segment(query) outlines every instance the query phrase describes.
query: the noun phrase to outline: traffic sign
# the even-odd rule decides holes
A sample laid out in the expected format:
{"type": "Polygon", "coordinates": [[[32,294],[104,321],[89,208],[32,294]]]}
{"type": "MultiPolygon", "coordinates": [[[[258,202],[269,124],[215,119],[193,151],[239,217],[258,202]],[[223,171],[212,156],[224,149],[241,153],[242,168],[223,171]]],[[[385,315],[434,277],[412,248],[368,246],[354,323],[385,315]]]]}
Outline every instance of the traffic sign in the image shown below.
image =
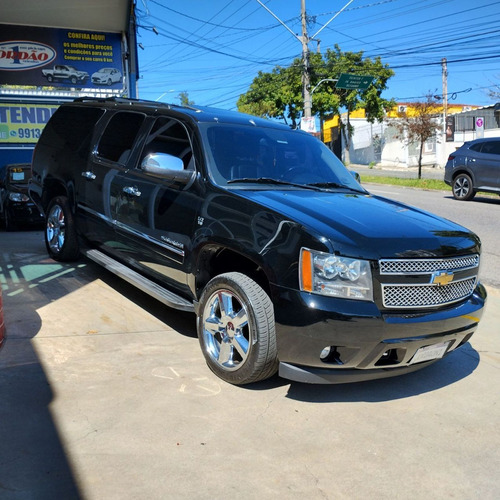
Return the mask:
{"type": "Polygon", "coordinates": [[[352,90],[356,89],[359,90],[366,90],[372,82],[374,78],[373,76],[365,75],[341,74],[336,85],[336,88],[352,90]]]}

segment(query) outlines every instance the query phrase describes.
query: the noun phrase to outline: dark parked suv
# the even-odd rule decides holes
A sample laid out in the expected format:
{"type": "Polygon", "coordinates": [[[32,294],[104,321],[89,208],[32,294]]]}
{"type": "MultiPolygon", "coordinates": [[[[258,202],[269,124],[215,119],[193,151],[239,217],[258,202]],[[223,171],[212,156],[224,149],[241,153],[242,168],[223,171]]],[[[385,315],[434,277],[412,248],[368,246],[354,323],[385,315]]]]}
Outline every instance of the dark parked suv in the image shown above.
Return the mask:
{"type": "Polygon", "coordinates": [[[28,195],[28,183],[31,176],[31,164],[10,164],[0,167],[0,219],[7,231],[13,230],[21,225],[40,225],[43,221],[43,217],[39,210],[28,195]]]}
{"type": "Polygon", "coordinates": [[[445,169],[445,174],[444,181],[452,187],[453,196],[459,200],[471,200],[478,191],[488,192],[500,194],[500,138],[482,138],[465,143],[453,153],[449,157],[445,169]]]}
{"type": "Polygon", "coordinates": [[[273,122],[246,115],[205,108],[191,108],[120,99],[82,100],[61,106],[45,128],[34,153],[30,194],[46,215],[45,239],[49,255],[60,261],[76,259],[82,253],[172,307],[196,313],[199,341],[208,365],[220,378],[235,384],[253,383],[278,373],[288,379],[317,383],[354,381],[403,374],[426,366],[468,342],[479,323],[487,295],[478,281],[480,243],[478,237],[457,224],[367,192],[333,154],[317,138],[273,122]]]}

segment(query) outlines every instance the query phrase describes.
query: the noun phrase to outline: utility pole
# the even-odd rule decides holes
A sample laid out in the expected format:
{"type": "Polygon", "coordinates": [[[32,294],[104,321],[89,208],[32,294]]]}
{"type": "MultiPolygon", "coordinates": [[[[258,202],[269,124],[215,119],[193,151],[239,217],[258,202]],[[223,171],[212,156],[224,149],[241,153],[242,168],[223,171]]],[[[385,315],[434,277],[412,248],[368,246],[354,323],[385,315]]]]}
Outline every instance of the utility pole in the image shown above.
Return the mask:
{"type": "Polygon", "coordinates": [[[442,58],[442,76],[443,98],[443,129],[446,138],[446,128],[447,106],[447,97],[448,93],[447,88],[447,79],[448,75],[447,66],[447,58],[442,58]]]}
{"type": "MultiPolygon", "coordinates": [[[[302,77],[303,90],[304,110],[303,118],[308,119],[312,118],[312,100],[310,88],[309,45],[308,45],[311,40],[315,40],[317,35],[327,26],[355,0],[350,0],[334,15],[311,37],[308,36],[307,29],[306,0],[301,0],[301,14],[302,36],[296,34],[260,0],[255,0],[267,11],[302,44],[302,60],[303,64],[302,77]]],[[[319,43],[318,45],[318,53],[319,51],[319,43]]]]}
{"type": "Polygon", "coordinates": [[[301,0],[301,12],[302,34],[301,40],[302,44],[302,62],[303,64],[302,79],[304,106],[304,117],[306,120],[311,118],[312,114],[312,106],[310,89],[309,58],[309,45],[308,47],[309,40],[307,32],[306,0],[301,0]]]}

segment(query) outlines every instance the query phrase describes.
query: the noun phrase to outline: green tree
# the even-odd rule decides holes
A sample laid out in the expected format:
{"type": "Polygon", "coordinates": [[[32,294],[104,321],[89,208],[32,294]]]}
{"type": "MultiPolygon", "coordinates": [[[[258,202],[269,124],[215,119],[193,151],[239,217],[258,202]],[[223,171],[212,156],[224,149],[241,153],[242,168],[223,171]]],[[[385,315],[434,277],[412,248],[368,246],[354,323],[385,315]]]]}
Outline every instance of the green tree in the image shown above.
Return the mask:
{"type": "Polygon", "coordinates": [[[400,112],[397,119],[388,120],[388,122],[396,128],[397,132],[395,138],[404,141],[407,145],[412,144],[419,144],[418,172],[418,178],[421,179],[421,174],[423,150],[425,142],[434,137],[441,127],[440,123],[437,119],[442,108],[433,95],[429,93],[424,101],[419,101],[414,103],[404,112],[400,112]]]}
{"type": "MultiPolygon", "coordinates": [[[[386,110],[394,106],[394,101],[381,98],[382,91],[386,89],[387,80],[395,73],[379,59],[363,58],[363,52],[343,52],[336,45],[334,49],[328,49],[324,55],[317,53],[309,53],[310,83],[313,91],[312,102],[312,114],[319,114],[321,118],[329,115],[340,115],[347,109],[347,123],[343,124],[343,132],[348,148],[352,134],[352,128],[349,121],[349,114],[356,109],[365,108],[368,121],[382,120],[386,110]],[[342,73],[374,76],[372,84],[365,91],[336,89],[334,84],[328,80],[338,79],[342,73]]],[[[276,66],[270,73],[259,72],[246,93],[241,95],[237,103],[238,110],[260,116],[272,118],[281,118],[295,128],[298,124],[303,111],[303,102],[301,78],[303,70],[302,59],[295,59],[291,66],[287,67],[276,66]]]]}
{"type": "Polygon", "coordinates": [[[195,104],[194,101],[192,101],[190,100],[187,92],[185,91],[183,91],[179,93],[178,98],[182,106],[191,106],[195,104]]]}
{"type": "Polygon", "coordinates": [[[295,129],[298,124],[303,107],[301,91],[301,82],[300,71],[292,65],[287,68],[279,66],[275,67],[270,73],[260,71],[257,76],[253,81],[248,91],[240,96],[237,105],[239,111],[263,117],[283,119],[287,123],[291,122],[291,126],[295,129]]]}

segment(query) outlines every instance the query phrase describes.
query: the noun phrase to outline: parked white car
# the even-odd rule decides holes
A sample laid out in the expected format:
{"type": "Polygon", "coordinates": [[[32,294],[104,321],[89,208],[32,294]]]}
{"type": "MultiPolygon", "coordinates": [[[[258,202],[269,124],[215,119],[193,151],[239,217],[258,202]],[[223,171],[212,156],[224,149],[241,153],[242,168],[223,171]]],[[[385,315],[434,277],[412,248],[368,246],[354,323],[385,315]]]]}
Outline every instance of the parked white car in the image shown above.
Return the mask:
{"type": "Polygon", "coordinates": [[[110,85],[121,82],[122,78],[122,74],[118,69],[114,68],[101,68],[100,70],[92,74],[92,83],[97,84],[110,85]]]}

